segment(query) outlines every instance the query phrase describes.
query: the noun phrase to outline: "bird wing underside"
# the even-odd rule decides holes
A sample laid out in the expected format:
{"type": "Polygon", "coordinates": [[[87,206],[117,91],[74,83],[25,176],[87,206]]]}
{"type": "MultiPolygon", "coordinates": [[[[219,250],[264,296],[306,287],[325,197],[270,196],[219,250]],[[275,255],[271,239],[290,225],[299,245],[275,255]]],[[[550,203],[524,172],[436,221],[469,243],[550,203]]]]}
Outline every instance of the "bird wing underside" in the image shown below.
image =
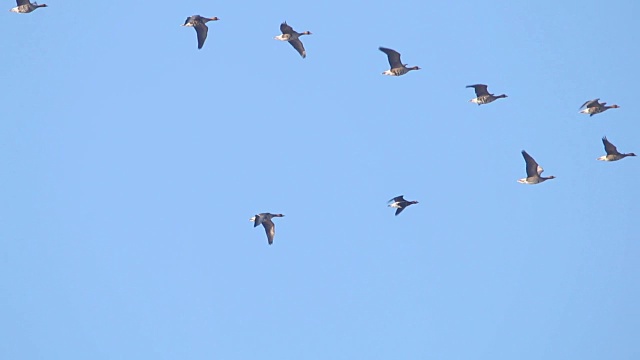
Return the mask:
{"type": "Polygon", "coordinates": [[[485,96],[486,95],[490,95],[487,89],[487,85],[481,84],[477,84],[473,85],[466,86],[469,88],[469,87],[473,87],[475,91],[477,97],[485,96]]]}
{"type": "Polygon", "coordinates": [[[290,40],[288,41],[299,54],[304,58],[306,57],[306,51],[302,43],[299,39],[293,39],[295,40],[290,40]]]}
{"type": "Polygon", "coordinates": [[[262,224],[264,226],[268,241],[269,245],[273,244],[273,240],[275,235],[275,225],[271,220],[265,219],[262,224]]]}
{"type": "Polygon", "coordinates": [[[400,56],[400,55],[401,54],[394,50],[382,47],[378,49],[383,52],[387,55],[390,66],[393,70],[395,68],[399,68],[403,67],[400,56]]]}
{"type": "Polygon", "coordinates": [[[534,176],[539,175],[542,173],[543,169],[538,164],[526,151],[522,151],[522,154],[525,160],[526,164],[526,169],[527,177],[531,177],[534,176]]]}
{"type": "Polygon", "coordinates": [[[198,45],[198,49],[201,49],[203,46],[207,37],[208,31],[208,27],[203,23],[199,23],[194,27],[197,33],[198,45]]]}
{"type": "Polygon", "coordinates": [[[614,145],[605,138],[607,137],[605,137],[602,139],[607,155],[615,155],[619,154],[615,145],[614,145]]]}
{"type": "Polygon", "coordinates": [[[293,34],[294,31],[292,27],[290,26],[285,22],[284,22],[280,25],[280,29],[283,34],[293,34]]]}

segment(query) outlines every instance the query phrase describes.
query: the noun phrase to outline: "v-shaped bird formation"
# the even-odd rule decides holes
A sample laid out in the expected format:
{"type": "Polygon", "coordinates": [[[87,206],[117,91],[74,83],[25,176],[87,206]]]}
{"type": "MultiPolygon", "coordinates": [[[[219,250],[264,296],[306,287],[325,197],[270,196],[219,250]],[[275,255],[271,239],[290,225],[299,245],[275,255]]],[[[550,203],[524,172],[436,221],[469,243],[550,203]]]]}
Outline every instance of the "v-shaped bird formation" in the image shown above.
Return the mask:
{"type": "MultiPolygon", "coordinates": [[[[275,36],[274,39],[288,42],[303,59],[308,55],[300,38],[304,35],[311,35],[311,31],[297,32],[285,21],[280,24],[280,35],[275,36]]],[[[538,184],[555,178],[555,176],[542,176],[543,168],[523,149],[521,153],[525,161],[526,177],[516,180],[521,184],[538,184]]],[[[415,66],[410,67],[402,62],[400,53],[390,48],[378,47],[386,55],[390,68],[381,73],[385,75],[397,77],[422,68],[415,66]]],[[[221,20],[217,17],[204,17],[200,15],[193,15],[186,18],[185,22],[180,26],[191,27],[195,28],[197,39],[197,48],[202,49],[207,38],[209,29],[206,23],[221,20]]],[[[466,88],[474,88],[476,97],[468,101],[479,106],[489,104],[499,99],[508,98],[506,94],[496,95],[488,91],[488,85],[484,84],[466,85],[466,88]]],[[[272,219],[276,217],[284,217],[284,214],[259,213],[250,219],[254,224],[254,228],[260,225],[264,227],[269,245],[273,244],[275,233],[275,225],[272,219]]],[[[607,106],[605,101],[601,103],[599,98],[583,102],[579,112],[591,116],[602,113],[609,109],[621,108],[617,104],[607,106]]],[[[620,153],[617,148],[604,136],[602,140],[606,154],[597,158],[597,160],[611,162],[620,160],[626,157],[635,157],[635,153],[620,153]]],[[[32,3],[28,0],[16,0],[17,6],[10,9],[11,12],[20,13],[30,13],[41,7],[48,7],[44,4],[32,3]]],[[[396,209],[395,214],[397,216],[410,206],[419,202],[414,200],[409,201],[404,199],[403,194],[389,200],[389,207],[396,209]]]]}

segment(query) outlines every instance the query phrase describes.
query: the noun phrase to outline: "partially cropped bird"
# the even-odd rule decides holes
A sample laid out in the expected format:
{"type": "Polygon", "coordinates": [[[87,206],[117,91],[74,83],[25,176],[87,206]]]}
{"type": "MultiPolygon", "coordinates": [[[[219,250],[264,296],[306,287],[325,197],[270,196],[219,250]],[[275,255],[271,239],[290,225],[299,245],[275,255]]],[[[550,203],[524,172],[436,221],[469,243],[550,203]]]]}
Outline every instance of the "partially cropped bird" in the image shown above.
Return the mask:
{"type": "Polygon", "coordinates": [[[490,103],[500,98],[504,98],[508,97],[506,94],[496,95],[489,93],[487,89],[487,85],[483,84],[477,84],[473,85],[469,85],[465,88],[474,88],[477,97],[468,101],[479,105],[486,104],[490,103]]]}
{"type": "Polygon", "coordinates": [[[622,153],[618,152],[616,146],[609,142],[605,135],[602,140],[607,155],[597,158],[597,160],[606,161],[616,161],[624,158],[630,156],[637,156],[633,153],[622,153]]]}
{"type": "Polygon", "coordinates": [[[206,18],[199,15],[194,15],[187,18],[182,26],[188,27],[192,27],[196,30],[198,43],[198,49],[201,49],[203,46],[207,37],[208,32],[208,28],[206,23],[210,21],[216,21],[220,19],[216,17],[210,18],[206,18]]]}
{"type": "Polygon", "coordinates": [[[526,169],[527,177],[522,179],[517,180],[519,183],[528,184],[537,184],[545,181],[553,178],[554,180],[555,176],[543,177],[541,175],[544,170],[526,151],[522,150],[522,154],[525,160],[526,164],[526,169]]]}
{"type": "Polygon", "coordinates": [[[401,196],[397,196],[387,202],[391,203],[387,206],[394,208],[396,208],[395,216],[399,215],[405,208],[409,206],[414,204],[418,204],[418,201],[408,201],[404,199],[403,195],[399,195],[401,196]]]}
{"type": "Polygon", "coordinates": [[[9,10],[12,12],[19,13],[29,13],[41,7],[46,7],[49,5],[43,4],[32,3],[28,0],[17,0],[17,6],[9,10]]]}
{"type": "Polygon", "coordinates": [[[400,53],[394,50],[388,48],[380,47],[379,46],[379,50],[383,52],[387,55],[390,66],[390,70],[387,70],[382,73],[384,75],[395,76],[399,76],[403,75],[412,70],[420,70],[419,66],[408,67],[401,62],[400,53]]]}
{"type": "Polygon", "coordinates": [[[273,242],[275,234],[275,225],[271,219],[274,217],[284,217],[284,215],[282,214],[260,213],[249,219],[249,220],[254,222],[254,227],[256,227],[261,224],[262,224],[265,230],[269,244],[270,246],[273,242]]]}
{"type": "Polygon", "coordinates": [[[581,110],[580,113],[589,114],[591,118],[591,116],[601,113],[609,109],[613,108],[617,108],[621,107],[615,104],[614,105],[606,106],[606,102],[602,103],[599,102],[599,98],[591,100],[587,101],[579,108],[585,107],[585,109],[581,110]]]}
{"type": "Polygon", "coordinates": [[[304,58],[306,57],[306,51],[299,37],[303,35],[311,35],[311,32],[307,31],[300,33],[297,32],[290,26],[284,21],[280,26],[282,34],[274,37],[275,40],[285,41],[289,42],[296,51],[304,58]]]}

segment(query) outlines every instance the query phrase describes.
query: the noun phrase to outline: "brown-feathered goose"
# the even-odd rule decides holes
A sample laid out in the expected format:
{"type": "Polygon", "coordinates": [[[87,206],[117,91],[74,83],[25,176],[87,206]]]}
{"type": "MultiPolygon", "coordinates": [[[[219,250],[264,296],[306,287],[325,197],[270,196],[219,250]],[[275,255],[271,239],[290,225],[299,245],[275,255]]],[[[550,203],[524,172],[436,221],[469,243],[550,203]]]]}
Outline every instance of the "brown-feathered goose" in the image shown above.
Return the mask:
{"type": "Polygon", "coordinates": [[[256,227],[261,224],[262,224],[265,230],[269,244],[270,246],[273,242],[275,234],[275,225],[271,219],[274,217],[285,217],[281,214],[261,213],[256,215],[249,220],[254,222],[254,227],[256,227]]]}
{"type": "Polygon", "coordinates": [[[487,85],[483,84],[477,84],[473,85],[469,85],[465,88],[474,88],[477,97],[468,101],[479,105],[486,104],[490,103],[500,98],[504,98],[508,97],[505,93],[497,96],[488,92],[487,85]]]}
{"type": "Polygon", "coordinates": [[[12,12],[19,13],[29,13],[41,7],[46,7],[49,5],[43,4],[32,3],[28,0],[17,0],[17,6],[9,10],[12,12]]]}
{"type": "Polygon", "coordinates": [[[624,158],[630,156],[637,156],[633,153],[622,153],[618,152],[616,146],[609,142],[605,135],[602,140],[607,155],[597,158],[597,160],[606,161],[616,161],[624,158]]]}
{"type": "Polygon", "coordinates": [[[553,178],[554,180],[555,176],[543,177],[541,175],[544,170],[526,151],[522,150],[522,154],[525,160],[526,164],[526,169],[527,177],[522,179],[517,180],[519,183],[528,184],[537,184],[545,181],[553,178]]]}
{"type": "Polygon", "coordinates": [[[403,75],[412,70],[421,70],[418,66],[411,67],[407,67],[406,64],[401,63],[400,53],[394,50],[388,48],[380,47],[379,46],[379,50],[383,52],[387,55],[390,66],[390,70],[387,70],[382,73],[384,75],[395,76],[399,76],[403,75]]]}
{"type": "Polygon", "coordinates": [[[201,49],[203,46],[207,37],[208,32],[208,28],[206,23],[210,21],[216,21],[220,19],[216,17],[210,18],[206,18],[199,15],[194,15],[187,18],[182,26],[188,27],[192,27],[196,30],[198,43],[198,49],[201,49]]]}
{"type": "Polygon", "coordinates": [[[289,42],[296,51],[304,58],[306,57],[306,51],[302,43],[299,38],[300,36],[305,35],[311,35],[311,32],[307,31],[300,33],[297,32],[290,26],[285,21],[280,25],[280,29],[283,34],[273,37],[277,40],[289,42]]]}
{"type": "Polygon", "coordinates": [[[397,196],[387,202],[392,203],[387,206],[394,208],[396,208],[395,216],[399,215],[405,208],[413,204],[418,204],[418,201],[408,201],[403,198],[403,195],[399,195],[401,196],[397,196]]]}
{"type": "Polygon", "coordinates": [[[581,110],[580,113],[589,114],[591,118],[591,116],[601,113],[609,109],[613,108],[617,108],[621,107],[615,104],[614,105],[606,106],[606,102],[602,103],[599,102],[599,98],[591,100],[587,101],[579,108],[585,107],[585,109],[581,110]]]}

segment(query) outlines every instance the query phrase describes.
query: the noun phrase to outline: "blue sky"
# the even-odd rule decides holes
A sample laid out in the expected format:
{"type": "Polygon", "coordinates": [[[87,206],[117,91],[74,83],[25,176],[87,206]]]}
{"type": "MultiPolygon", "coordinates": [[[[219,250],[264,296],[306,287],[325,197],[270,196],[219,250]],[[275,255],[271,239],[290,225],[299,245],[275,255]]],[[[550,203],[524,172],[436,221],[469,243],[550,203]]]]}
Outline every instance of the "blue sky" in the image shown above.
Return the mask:
{"type": "Polygon", "coordinates": [[[47,7],[25,15],[0,11],[3,53],[0,135],[0,283],[0,359],[575,359],[636,359],[640,356],[639,225],[638,158],[606,163],[594,160],[605,153],[600,138],[605,135],[622,151],[640,153],[640,127],[634,107],[638,82],[637,1],[442,2],[406,1],[392,6],[387,2],[206,2],[90,2],[82,6],[50,0],[47,7]],[[520,150],[525,149],[556,179],[534,186],[516,183],[526,173],[520,150]],[[274,40],[284,19],[297,30],[313,32],[302,39],[308,52],[304,60],[287,44],[274,40]],[[405,63],[423,68],[398,78],[380,75],[389,65],[379,45],[399,50],[405,63]],[[191,15],[216,16],[203,49],[198,51],[195,30],[178,26],[191,15]],[[264,231],[247,220],[256,213],[268,211],[287,215],[276,220],[275,245],[268,247],[264,231]],[[487,83],[491,92],[510,96],[483,107],[468,103],[474,83],[487,83]],[[622,107],[591,117],[578,113],[578,106],[593,97],[622,107]],[[396,217],[385,201],[399,194],[420,202],[396,217]]]}

